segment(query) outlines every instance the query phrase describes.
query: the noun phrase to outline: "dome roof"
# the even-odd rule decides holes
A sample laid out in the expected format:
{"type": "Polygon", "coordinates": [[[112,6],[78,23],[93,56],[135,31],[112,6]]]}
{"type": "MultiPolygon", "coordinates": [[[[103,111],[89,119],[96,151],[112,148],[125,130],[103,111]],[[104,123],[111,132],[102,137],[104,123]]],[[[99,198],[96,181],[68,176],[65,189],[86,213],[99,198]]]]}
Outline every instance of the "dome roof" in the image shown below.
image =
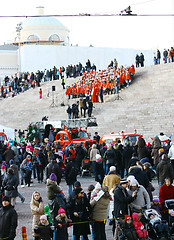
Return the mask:
{"type": "Polygon", "coordinates": [[[29,17],[23,21],[22,25],[21,36],[21,42],[24,43],[34,43],[39,41],[41,43],[55,43],[60,44],[69,45],[69,32],[68,28],[64,25],[57,19],[53,17],[45,16],[44,13],[44,7],[37,7],[37,14],[33,17],[29,17]]]}
{"type": "Polygon", "coordinates": [[[27,27],[37,25],[51,25],[64,26],[60,21],[55,18],[51,17],[30,17],[23,21],[23,27],[27,27]]]}

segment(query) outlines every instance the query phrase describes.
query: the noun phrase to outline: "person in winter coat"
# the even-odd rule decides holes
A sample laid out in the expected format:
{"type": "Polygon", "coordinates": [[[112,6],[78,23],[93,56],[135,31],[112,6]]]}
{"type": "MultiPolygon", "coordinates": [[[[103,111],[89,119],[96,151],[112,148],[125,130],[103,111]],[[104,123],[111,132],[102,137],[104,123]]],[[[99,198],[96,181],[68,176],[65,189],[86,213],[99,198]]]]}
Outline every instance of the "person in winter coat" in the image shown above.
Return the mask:
{"type": "Polygon", "coordinates": [[[173,182],[174,172],[174,171],[171,164],[168,160],[167,156],[164,153],[162,156],[162,160],[158,164],[156,170],[157,179],[158,179],[159,188],[164,184],[166,176],[167,178],[168,176],[171,180],[171,182],[173,182]]]}
{"type": "Polygon", "coordinates": [[[150,210],[151,204],[148,192],[146,190],[141,184],[140,186],[136,179],[133,179],[130,183],[128,192],[131,196],[135,190],[137,193],[136,198],[132,203],[131,201],[130,206],[132,210],[132,212],[141,212],[141,211],[145,206],[148,210],[149,208],[150,210]]]}
{"type": "Polygon", "coordinates": [[[145,61],[143,53],[141,53],[139,57],[139,62],[142,68],[143,66],[144,68],[144,61],[145,61]]]}
{"type": "Polygon", "coordinates": [[[37,225],[35,225],[34,232],[39,235],[39,238],[37,239],[42,240],[52,240],[53,232],[54,229],[50,226],[46,215],[42,215],[40,218],[40,223],[37,225]]]}
{"type": "MultiPolygon", "coordinates": [[[[90,207],[89,201],[84,193],[83,189],[81,188],[76,188],[75,191],[75,197],[69,199],[69,213],[73,223],[84,222],[88,221],[91,213],[91,205],[90,207]]],[[[73,235],[75,235],[76,239],[77,240],[79,240],[81,235],[83,236],[84,240],[88,240],[88,236],[86,235],[90,234],[90,230],[89,225],[88,223],[85,223],[81,224],[74,224],[73,227],[73,235]]]]}
{"type": "Polygon", "coordinates": [[[99,150],[97,148],[95,143],[94,145],[93,143],[92,148],[90,152],[90,160],[92,163],[92,172],[95,177],[95,170],[96,158],[96,154],[99,154],[99,150]]]}
{"type": "Polygon", "coordinates": [[[129,215],[125,215],[125,221],[124,221],[122,226],[123,230],[123,232],[127,238],[129,240],[137,240],[138,238],[138,237],[133,224],[132,221],[131,217],[129,215]]]}
{"type": "Polygon", "coordinates": [[[102,162],[102,158],[100,154],[96,154],[96,158],[95,171],[95,181],[100,183],[101,184],[102,184],[104,177],[105,173],[104,175],[104,171],[102,162]]]}
{"type": "Polygon", "coordinates": [[[110,167],[112,166],[116,166],[117,162],[116,164],[116,155],[114,150],[111,145],[109,147],[108,145],[107,151],[105,153],[104,157],[106,160],[106,174],[108,174],[109,170],[110,167]]]}
{"type": "Polygon", "coordinates": [[[161,147],[161,142],[158,136],[156,135],[153,140],[152,145],[152,151],[151,155],[153,156],[154,160],[153,164],[154,162],[154,169],[156,169],[156,167],[159,162],[159,150],[161,147]]]}
{"type": "Polygon", "coordinates": [[[56,217],[56,224],[57,228],[56,226],[55,240],[68,240],[68,227],[69,227],[71,222],[72,222],[71,220],[67,218],[66,211],[62,208],[60,207],[58,211],[58,215],[56,217]]]}
{"type": "Polygon", "coordinates": [[[126,175],[127,177],[129,167],[130,161],[132,157],[133,151],[131,147],[130,148],[130,144],[127,144],[126,147],[123,152],[123,169],[127,170],[126,171],[126,175]]]}
{"type": "Polygon", "coordinates": [[[66,166],[65,173],[65,180],[69,188],[69,195],[72,192],[73,186],[76,181],[77,181],[78,167],[74,161],[72,161],[72,160],[69,156],[67,159],[68,162],[66,166]]]}
{"type": "Polygon", "coordinates": [[[161,54],[158,48],[157,50],[157,64],[160,64],[161,54]]]}
{"type": "Polygon", "coordinates": [[[7,170],[7,174],[4,179],[2,183],[2,186],[5,191],[5,196],[9,197],[11,201],[12,206],[15,206],[15,202],[16,198],[18,195],[17,187],[18,185],[18,181],[15,175],[14,174],[13,170],[14,169],[10,168],[7,170]]]}
{"type": "Polygon", "coordinates": [[[128,194],[127,189],[128,185],[128,181],[125,179],[121,179],[120,184],[116,189],[114,193],[114,215],[116,218],[119,217],[124,217],[127,213],[128,215],[129,209],[128,205],[135,200],[136,196],[137,193],[135,192],[131,195],[128,194]]]}
{"type": "Polygon", "coordinates": [[[6,162],[7,166],[8,168],[9,166],[9,162],[12,158],[14,161],[15,154],[13,150],[12,150],[10,146],[9,146],[7,150],[3,153],[3,156],[6,162]]]}
{"type": "Polygon", "coordinates": [[[57,178],[55,174],[53,173],[52,173],[49,178],[46,183],[47,191],[48,204],[50,209],[51,220],[54,225],[55,225],[55,218],[57,215],[58,210],[60,206],[59,207],[58,199],[56,199],[56,195],[61,192],[61,190],[59,186],[57,184],[57,178]]]}
{"type": "Polygon", "coordinates": [[[17,219],[18,217],[16,212],[12,205],[10,203],[10,198],[6,196],[4,196],[2,200],[2,208],[0,208],[0,239],[14,240],[16,235],[16,230],[18,223],[17,224],[17,219]]]}
{"type": "Polygon", "coordinates": [[[108,187],[107,186],[103,186],[102,188],[96,196],[93,196],[93,199],[91,199],[90,203],[92,207],[92,218],[95,222],[92,225],[94,237],[94,240],[98,240],[103,239],[101,240],[106,240],[105,228],[105,224],[104,219],[107,219],[107,210],[110,200],[110,195],[108,191],[108,187]]]}
{"type": "Polygon", "coordinates": [[[46,167],[46,175],[48,179],[49,177],[53,172],[56,176],[57,178],[57,184],[59,185],[61,181],[61,174],[59,165],[56,161],[55,159],[51,159],[51,163],[49,163],[46,167]]]}
{"type": "Polygon", "coordinates": [[[147,231],[144,227],[144,226],[140,220],[141,216],[140,214],[134,212],[132,215],[133,220],[133,224],[135,228],[135,230],[137,234],[140,239],[146,239],[147,237],[147,231]]]}
{"type": "Polygon", "coordinates": [[[165,182],[161,187],[159,193],[159,198],[161,206],[161,210],[164,212],[165,209],[166,211],[165,206],[165,200],[172,199],[174,199],[174,187],[171,183],[171,179],[170,178],[166,178],[165,181],[165,182]]]}
{"type": "Polygon", "coordinates": [[[145,142],[144,138],[139,138],[138,141],[137,146],[138,144],[138,149],[137,149],[139,161],[140,160],[144,158],[149,156],[147,155],[149,154],[146,146],[146,142],[145,142]]]}
{"type": "Polygon", "coordinates": [[[120,184],[120,176],[119,178],[116,174],[116,168],[115,166],[111,166],[109,169],[109,171],[108,175],[106,175],[103,181],[103,186],[107,186],[108,187],[108,191],[110,191],[113,187],[115,183],[120,184]]]}
{"type": "Polygon", "coordinates": [[[35,240],[39,240],[39,234],[36,234],[34,230],[35,225],[38,225],[40,220],[41,215],[45,214],[44,213],[44,206],[43,201],[41,197],[39,192],[33,192],[31,200],[30,205],[31,212],[33,216],[32,226],[32,230],[33,236],[35,240]]]}
{"type": "Polygon", "coordinates": [[[168,154],[168,158],[171,160],[171,164],[174,171],[174,143],[173,143],[169,150],[168,154]]]}
{"type": "Polygon", "coordinates": [[[144,169],[140,166],[136,166],[138,165],[130,167],[128,173],[129,171],[128,176],[133,175],[140,185],[144,186],[145,190],[147,188],[149,184],[149,180],[148,179],[145,171],[142,170],[144,169]]]}
{"type": "Polygon", "coordinates": [[[87,152],[85,148],[83,147],[83,143],[80,143],[76,148],[76,162],[78,165],[79,169],[80,169],[82,162],[83,158],[84,160],[87,154],[87,152]]]}

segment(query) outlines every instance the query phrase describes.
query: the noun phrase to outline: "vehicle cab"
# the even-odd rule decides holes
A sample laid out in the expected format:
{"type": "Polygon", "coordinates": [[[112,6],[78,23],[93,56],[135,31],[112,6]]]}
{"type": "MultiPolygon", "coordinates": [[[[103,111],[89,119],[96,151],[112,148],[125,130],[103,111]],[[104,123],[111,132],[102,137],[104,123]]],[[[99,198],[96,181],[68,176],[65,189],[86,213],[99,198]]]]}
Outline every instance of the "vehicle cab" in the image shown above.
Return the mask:
{"type": "Polygon", "coordinates": [[[66,146],[64,145],[69,145],[71,143],[79,145],[82,141],[85,146],[86,141],[87,142],[88,142],[90,146],[94,143],[96,143],[96,141],[95,140],[91,140],[90,137],[89,132],[88,134],[86,130],[84,130],[76,128],[72,129],[66,129],[59,131],[56,135],[55,140],[57,144],[58,144],[63,148],[66,146]]]}
{"type": "Polygon", "coordinates": [[[143,135],[137,134],[136,129],[134,133],[126,133],[123,131],[119,133],[115,133],[113,132],[109,134],[101,136],[99,143],[100,144],[102,144],[104,141],[107,146],[111,144],[116,144],[120,142],[121,142],[122,145],[126,146],[128,142],[129,144],[130,142],[130,146],[134,146],[137,142],[140,137],[143,137],[143,135]]]}

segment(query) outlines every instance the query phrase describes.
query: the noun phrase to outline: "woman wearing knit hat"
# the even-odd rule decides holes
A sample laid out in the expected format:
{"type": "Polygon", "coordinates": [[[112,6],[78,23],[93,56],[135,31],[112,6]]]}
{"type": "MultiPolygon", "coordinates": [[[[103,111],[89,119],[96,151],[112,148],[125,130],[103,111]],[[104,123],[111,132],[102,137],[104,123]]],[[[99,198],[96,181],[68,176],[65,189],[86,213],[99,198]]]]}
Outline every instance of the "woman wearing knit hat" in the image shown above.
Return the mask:
{"type": "Polygon", "coordinates": [[[56,228],[55,239],[64,240],[68,240],[68,229],[67,229],[70,225],[71,221],[72,222],[71,220],[67,218],[66,211],[62,208],[60,207],[58,211],[58,215],[56,217],[56,226],[57,226],[56,228]]]}
{"type": "Polygon", "coordinates": [[[55,217],[57,216],[57,214],[59,207],[58,201],[56,197],[57,194],[61,192],[61,190],[57,183],[57,178],[55,174],[53,173],[52,173],[49,178],[48,178],[46,182],[47,194],[49,209],[50,207],[51,220],[54,226],[55,217]]]}
{"type": "Polygon", "coordinates": [[[89,203],[89,201],[84,193],[83,189],[81,188],[76,188],[75,191],[75,198],[71,198],[69,202],[69,208],[70,216],[72,220],[73,223],[75,223],[73,226],[73,236],[74,234],[76,238],[74,239],[79,240],[81,235],[83,235],[84,240],[88,240],[88,236],[86,235],[90,234],[90,230],[89,225],[88,223],[84,223],[78,224],[78,222],[87,222],[91,213],[91,207],[89,203]]]}

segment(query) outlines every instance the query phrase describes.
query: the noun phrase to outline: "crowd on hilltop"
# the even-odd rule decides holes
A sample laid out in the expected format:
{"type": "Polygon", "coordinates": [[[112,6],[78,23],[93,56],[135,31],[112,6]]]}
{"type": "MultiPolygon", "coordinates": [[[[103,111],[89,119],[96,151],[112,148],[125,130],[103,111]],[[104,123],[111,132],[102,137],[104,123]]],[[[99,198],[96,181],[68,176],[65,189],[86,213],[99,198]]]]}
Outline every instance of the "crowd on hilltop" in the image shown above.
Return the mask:
{"type": "Polygon", "coordinates": [[[18,186],[25,187],[31,187],[31,183],[36,178],[39,183],[45,182],[46,186],[47,202],[45,206],[41,195],[38,191],[33,192],[31,199],[30,206],[33,219],[32,229],[34,240],[42,239],[47,240],[56,239],[68,239],[68,233],[67,228],[72,225],[73,227],[73,237],[80,240],[80,236],[87,240],[91,232],[93,240],[106,240],[105,227],[106,220],[109,219],[110,225],[113,225],[113,234],[117,237],[122,235],[128,239],[146,239],[151,230],[144,225],[151,224],[151,228],[154,228],[158,238],[171,235],[173,231],[174,213],[172,206],[168,212],[166,200],[174,200],[174,187],[172,184],[174,176],[174,146],[169,143],[164,145],[158,136],[154,137],[152,144],[147,144],[143,138],[139,138],[135,146],[131,146],[129,141],[124,147],[120,141],[107,146],[105,143],[99,144],[100,137],[96,131],[94,139],[97,142],[91,146],[81,143],[77,145],[70,144],[62,149],[57,149],[55,144],[46,138],[43,142],[20,143],[12,142],[8,148],[5,142],[0,142],[1,175],[0,181],[1,193],[2,198],[0,202],[3,206],[0,210],[0,239],[14,239],[17,225],[17,213],[15,209],[15,201],[16,197],[20,197],[22,202],[26,201],[18,191],[18,186]],[[88,187],[88,192],[84,193],[83,187],[77,179],[77,175],[84,170],[94,176],[94,184],[88,187]],[[68,187],[69,196],[65,196],[63,190],[59,187],[62,177],[64,177],[68,187]],[[153,181],[155,174],[157,178],[159,186],[159,196],[153,196],[154,187],[153,181]],[[151,209],[148,215],[145,209],[151,209]],[[82,161],[89,158],[90,161],[82,161]],[[18,171],[20,168],[20,178],[18,171]]]}
{"type": "Polygon", "coordinates": [[[159,50],[158,48],[156,54],[154,52],[154,65],[160,64],[161,62],[161,58],[165,64],[166,63],[174,62],[174,50],[172,46],[171,49],[164,49],[163,54],[163,56],[159,50]]]}

